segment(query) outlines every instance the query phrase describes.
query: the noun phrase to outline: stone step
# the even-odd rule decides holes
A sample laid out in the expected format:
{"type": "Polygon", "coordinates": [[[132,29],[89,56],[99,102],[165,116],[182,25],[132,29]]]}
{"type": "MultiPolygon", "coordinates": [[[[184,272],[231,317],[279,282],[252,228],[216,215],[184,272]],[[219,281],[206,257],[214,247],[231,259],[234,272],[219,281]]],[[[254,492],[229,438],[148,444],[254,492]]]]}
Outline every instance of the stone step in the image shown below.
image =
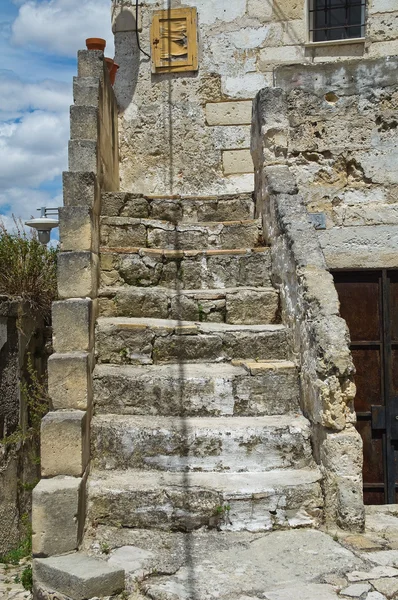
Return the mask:
{"type": "Polygon", "coordinates": [[[279,469],[306,468],[313,466],[310,438],[310,423],[302,416],[297,414],[256,417],[182,417],[115,415],[98,415],[93,418],[91,426],[91,454],[94,467],[106,470],[136,469],[169,471],[234,472],[261,472],[279,469]]]}
{"type": "Polygon", "coordinates": [[[243,249],[188,251],[139,248],[109,249],[101,247],[101,286],[133,285],[147,288],[151,286],[160,286],[172,289],[216,289],[228,287],[254,286],[261,287],[266,287],[270,285],[271,261],[269,248],[265,247],[251,250],[243,249]]]}
{"type": "Polygon", "coordinates": [[[115,316],[126,317],[146,317],[168,319],[178,319],[205,322],[224,322],[232,324],[270,324],[279,322],[279,293],[273,288],[259,288],[251,287],[229,288],[209,290],[171,290],[167,288],[155,287],[149,289],[137,287],[121,288],[106,288],[100,291],[100,315],[110,317],[115,316]]]}
{"type": "Polygon", "coordinates": [[[126,192],[109,192],[102,194],[102,214],[108,216],[117,216],[137,218],[147,218],[164,220],[172,222],[187,222],[187,223],[252,219],[254,215],[254,204],[252,194],[243,194],[200,197],[186,196],[147,196],[126,192]]]}
{"type": "Polygon", "coordinates": [[[282,325],[231,325],[223,323],[199,323],[201,322],[116,317],[108,318],[102,317],[97,320],[96,343],[98,361],[104,363],[127,364],[157,364],[191,362],[227,362],[233,359],[274,360],[284,360],[289,358],[288,329],[282,325]]]}
{"type": "Polygon", "coordinates": [[[205,526],[230,531],[267,531],[273,528],[313,525],[321,514],[323,501],[320,483],[321,477],[318,469],[303,469],[248,473],[175,473],[148,471],[93,471],[88,480],[88,521],[95,526],[99,524],[121,527],[178,531],[191,531],[205,526]],[[296,519],[299,511],[301,519],[296,519]]]}
{"type": "Polygon", "coordinates": [[[227,363],[215,364],[198,363],[138,366],[97,365],[94,372],[94,392],[95,410],[97,414],[104,413],[147,415],[192,416],[247,416],[284,414],[297,412],[299,405],[299,386],[297,370],[294,363],[286,361],[246,362],[237,367],[227,363]]]}
{"type": "Polygon", "coordinates": [[[176,225],[170,222],[153,219],[139,219],[128,217],[101,217],[101,229],[100,234],[101,246],[115,247],[119,248],[135,246],[142,246],[152,248],[174,249],[181,250],[191,250],[212,248],[229,249],[237,249],[243,247],[256,247],[262,244],[261,221],[252,219],[248,220],[183,224],[176,225]]]}

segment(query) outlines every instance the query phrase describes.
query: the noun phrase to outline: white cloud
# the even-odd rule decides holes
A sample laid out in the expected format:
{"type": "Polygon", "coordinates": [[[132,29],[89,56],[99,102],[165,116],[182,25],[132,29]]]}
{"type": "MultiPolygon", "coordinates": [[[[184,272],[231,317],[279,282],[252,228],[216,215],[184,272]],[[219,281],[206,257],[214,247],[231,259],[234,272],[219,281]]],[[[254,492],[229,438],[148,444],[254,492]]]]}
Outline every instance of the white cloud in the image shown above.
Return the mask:
{"type": "Polygon", "coordinates": [[[67,142],[69,135],[69,121],[67,113],[50,113],[42,111],[36,111],[31,113],[27,113],[17,122],[0,125],[0,190],[6,190],[13,187],[17,184],[22,187],[29,186],[38,186],[47,180],[51,180],[61,173],[66,167],[67,161],[67,142]]]}
{"type": "Polygon", "coordinates": [[[4,121],[10,119],[17,119],[24,111],[39,110],[47,110],[53,112],[66,112],[73,100],[72,93],[72,82],[68,84],[51,80],[47,80],[36,83],[25,83],[11,73],[6,71],[0,71],[0,119],[4,121]]]}
{"type": "Polygon", "coordinates": [[[107,40],[106,54],[113,57],[114,49],[110,15],[111,7],[111,0],[45,0],[41,1],[35,0],[29,0],[20,6],[18,15],[12,26],[12,43],[18,46],[30,45],[50,52],[54,52],[62,56],[75,56],[77,50],[85,47],[85,38],[90,37],[101,37],[107,40]]]}

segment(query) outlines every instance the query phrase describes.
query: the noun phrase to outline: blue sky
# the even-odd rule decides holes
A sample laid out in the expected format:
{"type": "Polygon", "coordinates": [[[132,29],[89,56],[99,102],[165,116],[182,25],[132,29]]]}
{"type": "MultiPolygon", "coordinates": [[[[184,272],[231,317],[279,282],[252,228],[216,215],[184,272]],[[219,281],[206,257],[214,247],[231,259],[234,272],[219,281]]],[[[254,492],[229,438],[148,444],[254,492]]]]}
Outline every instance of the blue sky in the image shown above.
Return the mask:
{"type": "Polygon", "coordinates": [[[113,56],[113,42],[110,21],[111,0],[0,0],[0,54],[3,60],[0,66],[0,217],[7,226],[11,227],[13,215],[24,220],[36,215],[36,208],[43,206],[62,206],[61,174],[67,167],[67,147],[69,135],[69,107],[72,102],[72,81],[76,71],[76,52],[85,47],[86,37],[104,37],[107,41],[106,55],[113,56]]]}

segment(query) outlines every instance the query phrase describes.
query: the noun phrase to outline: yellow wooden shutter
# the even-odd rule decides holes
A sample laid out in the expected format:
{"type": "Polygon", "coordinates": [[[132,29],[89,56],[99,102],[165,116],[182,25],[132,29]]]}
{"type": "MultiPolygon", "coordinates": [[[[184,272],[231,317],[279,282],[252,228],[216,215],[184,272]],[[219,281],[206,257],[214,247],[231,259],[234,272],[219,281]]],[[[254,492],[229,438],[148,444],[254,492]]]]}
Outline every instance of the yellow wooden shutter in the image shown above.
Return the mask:
{"type": "Polygon", "coordinates": [[[158,11],[154,12],[151,30],[152,64],[152,69],[153,73],[195,71],[198,69],[197,19],[197,12],[196,8],[182,8],[158,11]]]}

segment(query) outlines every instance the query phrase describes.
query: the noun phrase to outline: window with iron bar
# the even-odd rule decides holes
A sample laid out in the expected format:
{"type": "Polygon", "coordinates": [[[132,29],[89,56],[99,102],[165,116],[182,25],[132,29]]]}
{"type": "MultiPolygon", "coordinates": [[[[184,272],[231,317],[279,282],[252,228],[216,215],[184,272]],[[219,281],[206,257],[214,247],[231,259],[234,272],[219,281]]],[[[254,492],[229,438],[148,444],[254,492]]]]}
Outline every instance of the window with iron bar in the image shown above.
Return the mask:
{"type": "Polygon", "coordinates": [[[366,0],[310,0],[309,6],[310,40],[314,42],[332,41],[364,37],[365,33],[366,0]]]}

